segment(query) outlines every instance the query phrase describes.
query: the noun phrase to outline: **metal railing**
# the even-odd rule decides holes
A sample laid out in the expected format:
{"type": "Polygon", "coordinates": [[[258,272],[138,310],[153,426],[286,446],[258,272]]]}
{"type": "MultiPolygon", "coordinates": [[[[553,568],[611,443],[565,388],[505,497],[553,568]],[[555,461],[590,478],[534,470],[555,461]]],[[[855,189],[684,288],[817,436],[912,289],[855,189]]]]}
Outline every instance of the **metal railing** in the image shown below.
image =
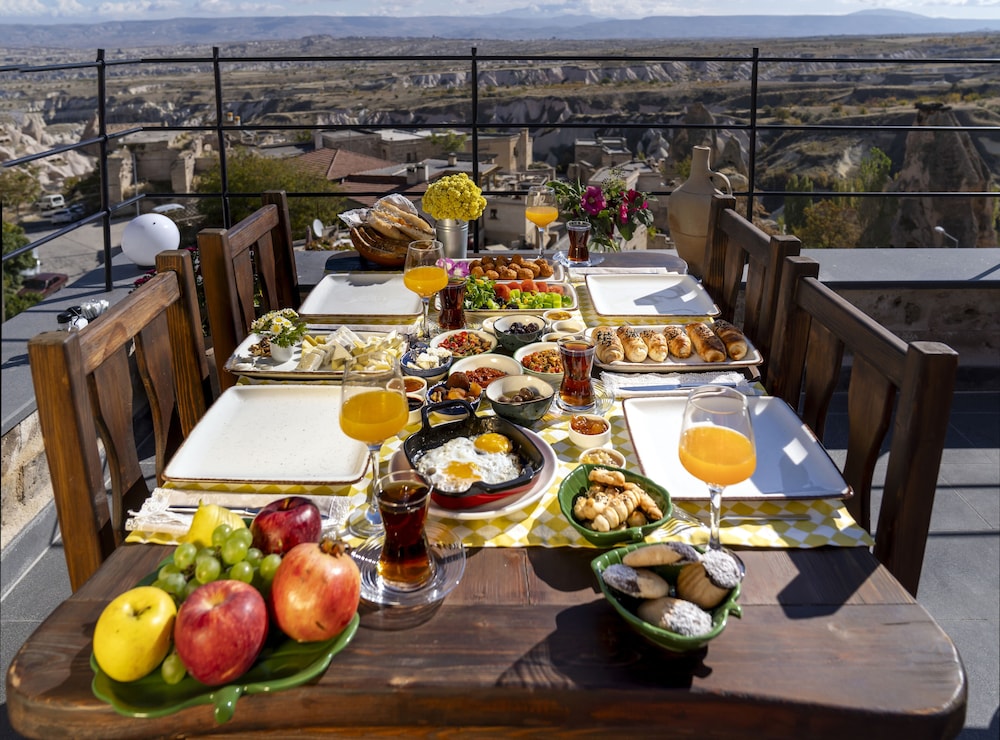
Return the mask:
{"type": "MultiPolygon", "coordinates": [[[[5,168],[16,167],[63,153],[99,146],[101,210],[2,257],[4,262],[49,243],[82,226],[101,219],[104,235],[105,289],[111,291],[111,217],[145,198],[221,198],[225,225],[230,226],[230,198],[259,197],[260,193],[235,192],[230,188],[227,167],[227,136],[241,132],[436,129],[469,133],[473,178],[479,178],[480,133],[510,130],[555,128],[613,132],[656,129],[692,129],[744,131],[748,141],[748,189],[735,194],[745,196],[748,218],[756,199],[773,196],[918,198],[923,197],[999,198],[1000,192],[933,191],[923,192],[862,192],[769,190],[757,187],[758,139],[762,132],[801,131],[857,133],[861,129],[899,132],[918,131],[948,131],[998,133],[997,126],[936,126],[914,125],[869,126],[805,123],[761,123],[761,68],[767,65],[798,64],[841,66],[905,67],[909,65],[955,65],[965,69],[986,64],[994,79],[1000,78],[1000,58],[882,58],[761,56],[758,47],[746,56],[644,56],[555,54],[547,55],[480,55],[474,46],[468,54],[443,55],[223,56],[216,46],[210,56],[166,57],[108,60],[103,49],[98,51],[96,61],[52,65],[0,67],[0,74],[29,75],[60,71],[95,70],[97,86],[97,136],[2,163],[5,168]],[[509,121],[481,120],[481,64],[550,64],[561,61],[585,64],[606,63],[613,65],[689,65],[728,64],[749,66],[747,78],[748,120],[706,123],[660,120],[628,121],[622,115],[597,121],[509,121]],[[468,66],[469,118],[429,123],[294,124],[266,125],[225,121],[225,66],[236,64],[315,65],[358,62],[391,64],[407,70],[414,63],[455,63],[468,66]],[[155,131],[214,132],[218,144],[222,190],[217,193],[174,193],[140,194],[117,203],[110,203],[108,172],[109,145],[115,141],[147,129],[141,125],[109,134],[108,71],[158,65],[192,65],[210,68],[214,85],[215,121],[201,125],[156,125],[155,131]]],[[[289,192],[288,197],[328,197],[329,193],[289,192]]],[[[385,190],[353,191],[356,196],[380,196],[385,190]]],[[[484,195],[518,195],[517,191],[484,191],[484,195]]],[[[669,195],[670,190],[653,190],[652,195],[669,195]]]]}

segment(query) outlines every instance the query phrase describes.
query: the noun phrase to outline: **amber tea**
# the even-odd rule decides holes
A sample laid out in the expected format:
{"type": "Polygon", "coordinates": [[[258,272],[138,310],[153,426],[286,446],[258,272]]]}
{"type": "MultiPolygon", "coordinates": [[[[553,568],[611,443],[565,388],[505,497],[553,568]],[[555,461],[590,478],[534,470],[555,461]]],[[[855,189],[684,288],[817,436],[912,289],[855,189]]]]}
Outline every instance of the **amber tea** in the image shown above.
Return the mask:
{"type": "Polygon", "coordinates": [[[575,335],[559,338],[558,345],[564,369],[564,374],[559,388],[560,402],[566,407],[573,409],[587,409],[593,405],[594,399],[591,375],[595,351],[595,344],[591,339],[575,335]]]}
{"type": "Polygon", "coordinates": [[[386,585],[404,591],[416,590],[426,584],[433,574],[425,532],[425,527],[430,489],[429,485],[411,472],[401,476],[396,472],[380,479],[377,494],[378,504],[384,527],[384,541],[378,564],[378,572],[386,585]]]}

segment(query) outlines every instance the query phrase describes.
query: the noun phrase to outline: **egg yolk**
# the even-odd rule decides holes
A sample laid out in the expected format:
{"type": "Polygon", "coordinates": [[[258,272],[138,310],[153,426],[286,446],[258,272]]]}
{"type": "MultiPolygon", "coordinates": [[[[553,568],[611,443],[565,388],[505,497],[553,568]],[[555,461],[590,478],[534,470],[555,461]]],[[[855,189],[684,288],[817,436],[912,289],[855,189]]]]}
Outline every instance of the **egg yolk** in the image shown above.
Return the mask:
{"type": "Polygon", "coordinates": [[[505,453],[510,452],[512,448],[512,444],[510,439],[503,435],[498,433],[485,433],[476,438],[474,445],[477,450],[489,453],[505,453]]]}
{"type": "Polygon", "coordinates": [[[474,464],[468,462],[452,461],[446,466],[445,473],[449,477],[457,479],[479,479],[478,470],[474,464]]]}

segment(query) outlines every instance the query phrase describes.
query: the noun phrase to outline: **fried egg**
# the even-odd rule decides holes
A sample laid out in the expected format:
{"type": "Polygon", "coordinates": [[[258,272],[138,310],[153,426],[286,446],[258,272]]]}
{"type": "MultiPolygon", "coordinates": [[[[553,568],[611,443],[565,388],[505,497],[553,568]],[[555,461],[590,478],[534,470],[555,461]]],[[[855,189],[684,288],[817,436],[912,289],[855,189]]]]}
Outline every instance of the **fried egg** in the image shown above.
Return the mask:
{"type": "Polygon", "coordinates": [[[429,450],[417,461],[417,470],[422,474],[439,490],[452,493],[466,490],[477,481],[489,484],[497,484],[517,478],[521,473],[521,466],[517,455],[511,451],[512,445],[509,439],[502,435],[494,433],[487,433],[476,438],[460,437],[452,439],[440,446],[429,450]]]}

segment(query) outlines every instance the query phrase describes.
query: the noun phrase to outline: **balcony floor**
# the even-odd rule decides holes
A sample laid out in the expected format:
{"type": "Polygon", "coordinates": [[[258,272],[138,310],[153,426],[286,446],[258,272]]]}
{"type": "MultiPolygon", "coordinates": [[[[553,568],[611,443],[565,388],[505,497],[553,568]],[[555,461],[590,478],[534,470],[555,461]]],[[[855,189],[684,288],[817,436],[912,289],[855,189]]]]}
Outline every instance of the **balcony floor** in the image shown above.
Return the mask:
{"type": "MultiPolygon", "coordinates": [[[[995,738],[1000,734],[1000,640],[1000,428],[1000,391],[959,391],[955,395],[946,449],[943,458],[919,594],[920,601],[949,634],[959,649],[968,675],[969,697],[966,726],[960,736],[964,740],[995,738]]],[[[35,535],[50,540],[41,557],[30,565],[0,601],[0,662],[5,672],[18,648],[47,614],[70,593],[66,567],[54,524],[39,529],[35,535]]],[[[832,412],[827,437],[835,457],[837,436],[845,427],[844,399],[841,393],[832,412]]],[[[8,725],[4,693],[0,698],[0,738],[19,738],[8,725]]]]}

